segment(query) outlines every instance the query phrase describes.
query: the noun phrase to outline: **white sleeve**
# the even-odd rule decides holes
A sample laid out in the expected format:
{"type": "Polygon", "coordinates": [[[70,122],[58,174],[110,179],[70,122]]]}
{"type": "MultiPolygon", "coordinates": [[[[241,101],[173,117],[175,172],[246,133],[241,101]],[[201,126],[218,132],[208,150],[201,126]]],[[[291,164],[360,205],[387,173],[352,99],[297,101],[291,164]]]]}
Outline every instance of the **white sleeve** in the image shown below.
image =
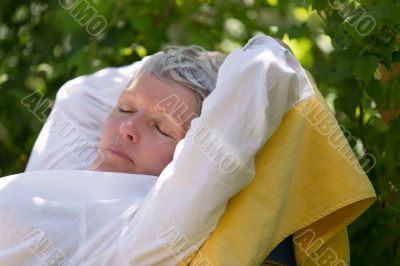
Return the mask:
{"type": "Polygon", "coordinates": [[[216,89],[204,100],[201,117],[192,120],[191,127],[185,138],[178,143],[173,160],[161,174],[157,182],[121,237],[120,250],[131,265],[175,265],[201,246],[215,228],[226,207],[228,200],[247,185],[254,177],[254,156],[259,149],[278,127],[285,112],[301,98],[302,86],[307,86],[309,91],[309,83],[301,81],[300,74],[291,64],[299,64],[290,53],[271,38],[264,36],[256,36],[242,49],[235,51],[228,56],[219,71],[216,89]]]}
{"type": "Polygon", "coordinates": [[[93,74],[76,78],[66,83],[59,89],[54,106],[41,131],[35,143],[32,151],[25,171],[44,170],[60,170],[89,169],[91,162],[97,154],[97,149],[102,129],[107,117],[115,105],[119,96],[128,83],[132,78],[136,70],[145,59],[127,66],[118,68],[107,68],[99,71],[93,74]]]}

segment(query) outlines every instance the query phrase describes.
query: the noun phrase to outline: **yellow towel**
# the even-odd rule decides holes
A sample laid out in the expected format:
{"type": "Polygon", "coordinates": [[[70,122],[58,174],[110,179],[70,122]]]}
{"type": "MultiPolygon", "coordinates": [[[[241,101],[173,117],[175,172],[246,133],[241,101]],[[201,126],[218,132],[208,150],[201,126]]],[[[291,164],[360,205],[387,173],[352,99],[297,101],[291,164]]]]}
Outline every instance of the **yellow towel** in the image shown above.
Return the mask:
{"type": "Polygon", "coordinates": [[[372,186],[356,159],[347,141],[322,96],[314,84],[315,95],[295,106],[286,114],[278,130],[258,153],[256,159],[256,176],[252,183],[229,202],[227,209],[215,230],[199,251],[185,259],[182,265],[254,265],[259,266],[276,245],[288,236],[292,234],[297,265],[349,265],[349,248],[346,227],[372,204],[376,196],[372,186]]]}

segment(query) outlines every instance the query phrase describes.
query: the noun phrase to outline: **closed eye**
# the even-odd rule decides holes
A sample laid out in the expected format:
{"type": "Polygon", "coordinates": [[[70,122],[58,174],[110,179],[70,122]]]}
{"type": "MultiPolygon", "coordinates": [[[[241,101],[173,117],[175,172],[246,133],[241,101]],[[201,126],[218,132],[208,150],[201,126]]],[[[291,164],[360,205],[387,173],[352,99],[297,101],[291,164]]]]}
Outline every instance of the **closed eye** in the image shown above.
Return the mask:
{"type": "Polygon", "coordinates": [[[158,131],[163,135],[167,137],[171,137],[171,136],[162,130],[160,128],[156,123],[155,126],[155,127],[157,130],[158,131]]]}
{"type": "Polygon", "coordinates": [[[133,113],[136,111],[127,110],[129,109],[118,108],[119,112],[124,113],[133,113]]]}

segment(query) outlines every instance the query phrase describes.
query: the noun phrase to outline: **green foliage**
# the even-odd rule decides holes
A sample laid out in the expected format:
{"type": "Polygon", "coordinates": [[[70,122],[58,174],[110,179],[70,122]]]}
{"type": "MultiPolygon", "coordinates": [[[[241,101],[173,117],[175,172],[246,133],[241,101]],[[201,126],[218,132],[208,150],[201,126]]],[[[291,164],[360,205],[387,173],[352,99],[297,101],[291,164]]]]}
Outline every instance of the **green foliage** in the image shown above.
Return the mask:
{"type": "Polygon", "coordinates": [[[400,175],[400,66],[400,3],[395,0],[336,1],[316,0],[297,1],[293,0],[277,1],[237,0],[157,1],[143,0],[131,1],[93,0],[80,3],[90,5],[107,23],[105,30],[95,37],[87,27],[90,16],[63,8],[60,4],[80,1],[51,1],[37,0],[29,1],[3,0],[0,9],[0,163],[1,175],[7,175],[23,171],[33,144],[43,124],[23,103],[22,99],[35,91],[39,92],[47,99],[53,99],[59,87],[68,80],[79,75],[88,74],[104,67],[125,65],[157,51],[167,44],[196,44],[208,49],[228,52],[242,45],[254,34],[261,32],[280,38],[288,43],[304,66],[313,73],[321,90],[326,97],[338,120],[358,141],[353,150],[361,157],[367,152],[376,157],[376,165],[367,173],[379,197],[377,202],[359,219],[350,227],[352,265],[400,265],[400,201],[399,197],[400,175]],[[81,18],[80,22],[73,17],[81,18]]]}

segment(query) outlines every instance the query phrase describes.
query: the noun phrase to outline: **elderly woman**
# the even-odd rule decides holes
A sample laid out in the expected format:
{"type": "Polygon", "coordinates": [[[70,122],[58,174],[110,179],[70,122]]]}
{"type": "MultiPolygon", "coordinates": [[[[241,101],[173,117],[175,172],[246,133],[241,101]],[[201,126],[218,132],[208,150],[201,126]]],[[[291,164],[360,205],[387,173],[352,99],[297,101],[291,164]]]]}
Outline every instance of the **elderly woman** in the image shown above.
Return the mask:
{"type": "Polygon", "coordinates": [[[219,69],[224,56],[208,53],[197,47],[174,47],[150,57],[137,69],[120,74],[127,69],[110,69],[69,83],[60,90],[55,106],[34,147],[26,173],[2,178],[0,185],[0,265],[142,265],[174,265],[198,249],[213,231],[224,211],[229,199],[249,183],[254,176],[254,158],[257,152],[278,127],[285,112],[297,102],[309,96],[311,88],[299,78],[298,65],[285,48],[268,36],[256,36],[245,47],[230,54],[219,69]],[[87,160],[82,160],[83,151],[95,146],[98,154],[91,164],[96,171],[83,171],[87,160]],[[122,94],[116,92],[110,84],[119,84],[122,94]],[[127,76],[136,72],[133,80],[126,86],[127,76]],[[109,115],[106,120],[100,113],[109,115]],[[68,140],[68,135],[77,136],[68,140]]]}

